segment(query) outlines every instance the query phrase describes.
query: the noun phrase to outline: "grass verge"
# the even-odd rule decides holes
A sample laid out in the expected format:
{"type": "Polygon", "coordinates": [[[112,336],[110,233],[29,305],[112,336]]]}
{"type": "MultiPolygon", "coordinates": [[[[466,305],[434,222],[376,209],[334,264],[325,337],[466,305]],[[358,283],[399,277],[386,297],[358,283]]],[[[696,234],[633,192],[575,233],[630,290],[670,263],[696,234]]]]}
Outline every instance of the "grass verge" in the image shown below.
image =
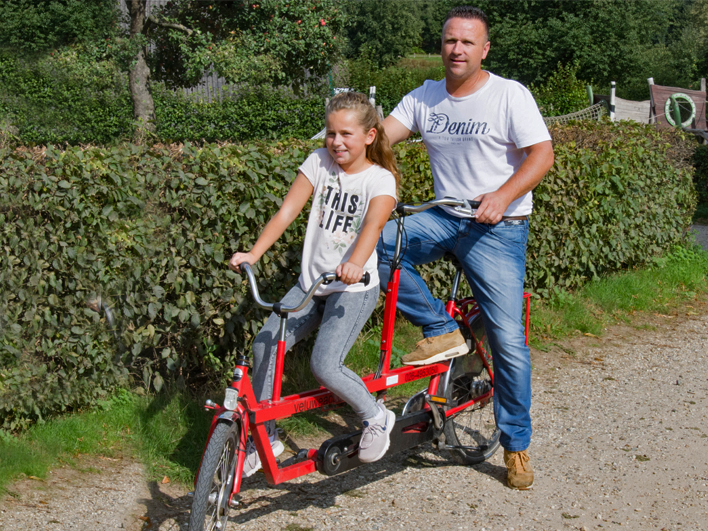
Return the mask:
{"type": "MultiPolygon", "coordinates": [[[[0,494],[15,479],[32,476],[44,479],[50,469],[64,463],[76,463],[84,455],[99,455],[110,457],[121,455],[137,456],[145,463],[149,479],[161,480],[165,475],[172,481],[187,485],[192,482],[201,457],[211,418],[202,408],[205,397],[195,397],[185,392],[164,393],[157,396],[143,396],[120,389],[113,398],[94,410],[67,415],[30,428],[19,436],[0,435],[0,494]]],[[[559,291],[549,300],[535,302],[532,306],[531,345],[546,351],[554,341],[582,334],[601,336],[606,326],[619,321],[631,321],[638,312],[665,314],[676,308],[690,306],[692,302],[708,294],[708,253],[696,247],[676,249],[647,269],[626,272],[588,283],[583,289],[573,293],[559,291]]],[[[362,375],[375,371],[378,361],[380,329],[373,329],[361,335],[347,359],[350,368],[362,375]]],[[[278,423],[290,436],[315,435],[326,429],[327,419],[317,413],[308,412],[278,423]]],[[[421,336],[420,330],[401,320],[397,325],[393,365],[400,365],[400,355],[412,349],[421,336]]],[[[289,386],[309,383],[309,357],[302,355],[291,363],[304,380],[290,379],[289,386]]],[[[392,398],[411,395],[420,389],[420,381],[393,388],[389,394],[392,398]]],[[[219,402],[221,389],[211,397],[219,402]]]]}
{"type": "Polygon", "coordinates": [[[530,345],[546,351],[553,341],[583,334],[601,336],[606,326],[619,322],[629,322],[637,312],[650,312],[656,314],[665,314],[675,308],[687,305],[708,293],[708,254],[699,247],[675,249],[649,268],[619,273],[587,284],[576,292],[557,291],[550,299],[533,303],[530,345]]]}

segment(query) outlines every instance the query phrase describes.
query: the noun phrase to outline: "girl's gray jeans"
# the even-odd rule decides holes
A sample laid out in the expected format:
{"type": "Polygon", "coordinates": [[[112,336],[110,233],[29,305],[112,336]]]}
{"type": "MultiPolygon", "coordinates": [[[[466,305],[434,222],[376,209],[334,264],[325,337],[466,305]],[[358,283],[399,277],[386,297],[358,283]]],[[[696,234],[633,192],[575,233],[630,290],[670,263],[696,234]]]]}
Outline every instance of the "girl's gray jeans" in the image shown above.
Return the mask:
{"type": "MultiPolygon", "coordinates": [[[[349,404],[361,419],[375,417],[379,412],[376,402],[361,379],[344,365],[345,358],[375,307],[379,292],[378,286],[365,291],[333,293],[322,297],[314,297],[305,308],[298,312],[288,314],[286,333],[286,352],[321,325],[311,356],[310,365],[313,374],[318,382],[349,404]]],[[[271,397],[272,393],[280,318],[272,313],[254,341],[253,346],[254,363],[252,377],[252,383],[256,399],[260,401],[271,397]]],[[[293,306],[302,300],[305,294],[298,284],[291,289],[281,301],[285,306],[293,306]]],[[[267,431],[272,432],[272,424],[267,431]]]]}

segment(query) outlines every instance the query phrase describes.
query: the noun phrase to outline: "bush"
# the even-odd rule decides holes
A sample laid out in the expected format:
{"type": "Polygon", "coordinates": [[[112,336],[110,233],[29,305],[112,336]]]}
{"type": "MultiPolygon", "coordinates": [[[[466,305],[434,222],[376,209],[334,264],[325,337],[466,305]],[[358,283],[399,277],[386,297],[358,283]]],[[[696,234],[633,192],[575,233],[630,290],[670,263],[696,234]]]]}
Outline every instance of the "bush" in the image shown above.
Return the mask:
{"type": "Polygon", "coordinates": [[[60,51],[44,55],[19,57],[15,53],[0,50],[0,119],[11,123],[17,130],[17,137],[26,144],[69,143],[109,143],[121,138],[130,138],[133,129],[132,106],[126,78],[111,62],[85,57],[74,48],[64,48],[60,51]]]}
{"type": "MultiPolygon", "coordinates": [[[[251,247],[264,225],[278,208],[300,164],[317,143],[294,141],[242,145],[126,146],[32,150],[0,150],[0,413],[3,428],[15,429],[56,412],[94,403],[113,387],[130,377],[158,390],[167,382],[195,386],[222,379],[237,352],[246,350],[267,316],[252,305],[244,278],[227,269],[227,261],[233,251],[251,247]],[[102,315],[86,305],[99,298],[111,307],[117,320],[116,338],[102,315]]],[[[537,189],[528,254],[527,288],[545,296],[557,287],[572,288],[595,276],[649,262],[682,240],[695,203],[686,153],[692,149],[679,133],[628,123],[587,123],[555,128],[556,165],[537,189]]],[[[256,266],[263,297],[274,300],[296,281],[306,218],[302,215],[256,266]]],[[[422,201],[432,197],[431,172],[422,142],[395,146],[403,177],[401,200],[422,201]]],[[[445,296],[450,280],[450,264],[432,264],[420,269],[436,296],[445,296]]]]}
{"type": "Polygon", "coordinates": [[[344,72],[338,86],[348,86],[368,95],[370,86],[376,86],[376,103],[382,106],[385,116],[389,114],[406,94],[423,84],[426,79],[441,80],[444,76],[444,69],[443,65],[424,68],[411,68],[395,66],[384,68],[379,68],[369,61],[362,59],[349,61],[344,67],[344,72]]]}
{"type": "MultiPolygon", "coordinates": [[[[51,54],[22,58],[8,51],[0,51],[0,145],[16,143],[16,139],[25,144],[115,144],[132,138],[134,131],[132,104],[125,73],[118,70],[114,63],[91,54],[88,49],[68,47],[51,54]]],[[[316,87],[313,95],[296,97],[292,91],[267,87],[244,87],[233,97],[226,97],[223,102],[210,103],[177,94],[155,83],[153,89],[156,112],[157,137],[164,142],[183,141],[244,141],[256,139],[291,138],[310,138],[324,127],[324,97],[316,87]]]]}
{"type": "Polygon", "coordinates": [[[534,211],[529,241],[527,283],[531,289],[544,296],[556,288],[574,288],[586,281],[608,273],[649,263],[663,252],[684,241],[696,203],[690,163],[692,140],[676,130],[658,130],[652,126],[626,121],[615,123],[587,121],[568,126],[555,126],[552,130],[556,160],[554,167],[534,192],[534,211]]]}
{"type": "Polygon", "coordinates": [[[291,92],[266,88],[244,89],[233,99],[226,99],[222,102],[201,102],[192,97],[177,95],[167,90],[155,91],[157,136],[165,142],[197,140],[211,142],[228,139],[241,141],[284,138],[310,138],[324,128],[324,117],[325,97],[317,95],[297,98],[291,92]]]}
{"type": "Polygon", "coordinates": [[[586,85],[588,84],[576,78],[579,67],[578,63],[564,66],[559,63],[557,69],[544,84],[538,87],[532,84],[529,87],[536,100],[542,115],[547,117],[564,115],[580,110],[589,106],[586,85]]]}

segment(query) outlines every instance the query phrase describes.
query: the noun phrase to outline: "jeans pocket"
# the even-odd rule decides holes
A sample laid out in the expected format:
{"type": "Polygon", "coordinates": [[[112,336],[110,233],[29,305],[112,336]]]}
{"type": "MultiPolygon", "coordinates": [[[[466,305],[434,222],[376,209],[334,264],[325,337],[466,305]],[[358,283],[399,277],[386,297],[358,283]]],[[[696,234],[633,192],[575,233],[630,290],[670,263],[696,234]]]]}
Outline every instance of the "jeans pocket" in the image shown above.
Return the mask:
{"type": "Polygon", "coordinates": [[[493,235],[501,240],[521,246],[525,249],[527,244],[528,239],[529,227],[528,220],[504,220],[491,227],[490,231],[493,235]]]}

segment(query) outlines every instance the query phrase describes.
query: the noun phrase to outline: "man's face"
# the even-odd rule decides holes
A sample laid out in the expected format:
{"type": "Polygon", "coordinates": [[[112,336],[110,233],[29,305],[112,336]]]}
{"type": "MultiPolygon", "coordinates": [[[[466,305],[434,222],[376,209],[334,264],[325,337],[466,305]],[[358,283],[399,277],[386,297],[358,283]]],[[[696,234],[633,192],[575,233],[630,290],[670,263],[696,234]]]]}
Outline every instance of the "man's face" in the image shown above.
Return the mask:
{"type": "Polygon", "coordinates": [[[486,58],[490,44],[488,40],[484,25],[481,21],[475,19],[457,18],[451,18],[445,24],[443,28],[441,55],[446,72],[446,79],[464,80],[480,71],[482,60],[486,58]]]}

